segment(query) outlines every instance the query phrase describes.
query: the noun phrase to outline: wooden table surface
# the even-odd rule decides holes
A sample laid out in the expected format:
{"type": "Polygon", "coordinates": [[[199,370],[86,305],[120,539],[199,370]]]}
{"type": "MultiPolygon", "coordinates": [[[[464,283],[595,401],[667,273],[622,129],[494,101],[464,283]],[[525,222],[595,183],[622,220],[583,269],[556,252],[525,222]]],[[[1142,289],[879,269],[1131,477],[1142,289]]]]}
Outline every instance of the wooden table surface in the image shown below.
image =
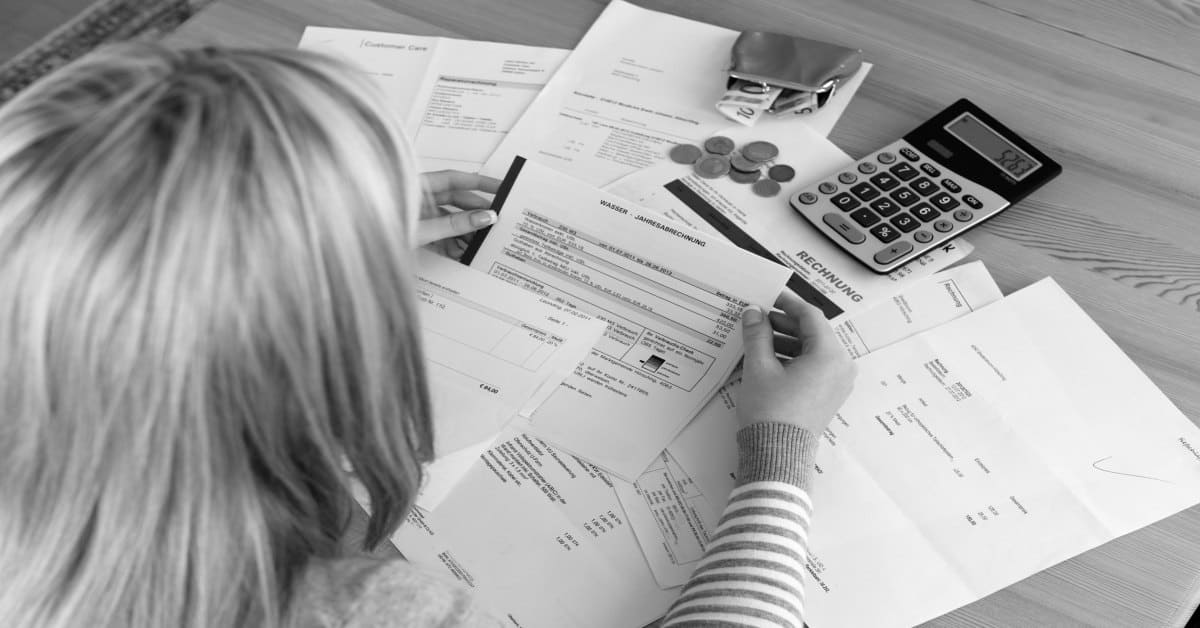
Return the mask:
{"type": "MultiPolygon", "coordinates": [[[[960,96],[972,99],[1023,134],[1065,167],[1062,175],[1034,195],[968,236],[1006,294],[1050,274],[1058,281],[1194,422],[1200,420],[1200,113],[1200,0],[633,0],[640,5],[738,29],[776,30],[860,47],[875,67],[830,138],[855,157],[898,137],[960,96]]],[[[1151,626],[1183,625],[1200,599],[1200,511],[1197,507],[1124,537],[935,620],[929,625],[1098,625],[1151,626]]],[[[346,27],[572,48],[603,8],[602,0],[220,0],[173,35],[174,42],[295,47],[305,25],[346,27]]]]}

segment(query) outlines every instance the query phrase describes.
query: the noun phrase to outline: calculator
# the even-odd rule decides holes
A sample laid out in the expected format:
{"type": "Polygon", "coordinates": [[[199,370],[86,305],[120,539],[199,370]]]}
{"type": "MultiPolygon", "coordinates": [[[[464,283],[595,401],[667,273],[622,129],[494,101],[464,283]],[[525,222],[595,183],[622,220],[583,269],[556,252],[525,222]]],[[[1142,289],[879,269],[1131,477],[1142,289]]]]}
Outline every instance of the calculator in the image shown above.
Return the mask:
{"type": "Polygon", "coordinates": [[[789,200],[790,206],[841,248],[876,273],[887,273],[959,236],[1016,203],[1061,173],[1062,167],[970,101],[962,98],[896,141],[863,158],[834,177],[794,193],[789,200]]]}

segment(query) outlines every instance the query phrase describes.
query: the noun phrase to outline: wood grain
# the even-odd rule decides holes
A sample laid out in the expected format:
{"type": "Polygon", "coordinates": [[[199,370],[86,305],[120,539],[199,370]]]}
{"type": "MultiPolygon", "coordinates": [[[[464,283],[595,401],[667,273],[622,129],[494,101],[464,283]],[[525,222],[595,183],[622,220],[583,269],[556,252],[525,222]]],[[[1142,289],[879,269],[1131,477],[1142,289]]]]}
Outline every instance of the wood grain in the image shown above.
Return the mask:
{"type": "MultiPolygon", "coordinates": [[[[1194,422],[1200,418],[1200,0],[634,0],[645,6],[731,27],[781,31],[858,46],[876,66],[830,138],[851,155],[861,155],[897,137],[960,96],[970,98],[1022,133],[1065,166],[1063,175],[1029,199],[973,232],[970,238],[1006,293],[1051,274],[1194,422]]],[[[1183,626],[1200,598],[1200,508],[1194,508],[1056,566],[930,623],[935,626],[1183,626]]],[[[376,29],[571,48],[605,4],[597,0],[222,0],[183,28],[173,39],[181,43],[294,46],[306,24],[376,29]]]]}

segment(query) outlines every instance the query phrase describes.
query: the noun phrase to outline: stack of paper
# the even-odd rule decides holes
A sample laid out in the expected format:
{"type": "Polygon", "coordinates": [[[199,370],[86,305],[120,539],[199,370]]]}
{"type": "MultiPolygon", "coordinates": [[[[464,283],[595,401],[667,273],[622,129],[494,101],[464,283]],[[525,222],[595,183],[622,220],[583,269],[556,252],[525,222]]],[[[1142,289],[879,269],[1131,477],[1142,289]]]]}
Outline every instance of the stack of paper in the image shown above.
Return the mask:
{"type": "Polygon", "coordinates": [[[374,77],[394,105],[424,170],[454,169],[477,173],[570,51],[560,49],[344,29],[307,27],[299,45],[303,48],[343,55],[374,77]]]}
{"type": "Polygon", "coordinates": [[[512,418],[518,415],[529,416],[549,398],[587,353],[604,331],[605,325],[581,312],[533,295],[425,250],[419,253],[417,297],[435,427],[435,460],[429,471],[429,480],[418,497],[418,506],[434,508],[512,418]]]}
{"type": "Polygon", "coordinates": [[[1004,298],[980,262],[949,268],[972,250],[962,239],[887,276],[868,272],[790,211],[786,194],[848,166],[850,158],[824,139],[867,72],[865,67],[817,116],[732,128],[711,105],[722,92],[733,31],[612,1],[574,51],[310,27],[302,45],[342,52],[377,76],[395,103],[427,169],[449,167],[506,177],[495,203],[501,220],[467,253],[472,270],[423,255],[420,293],[438,432],[438,461],[412,515],[392,539],[409,560],[456,576],[516,627],[640,626],[666,611],[701,556],[736,478],[735,421],[743,307],[769,307],[785,285],[823,309],[845,350],[860,363],[856,391],[821,438],[806,596],[808,625],[906,626],[943,614],[1080,552],[1197,503],[1200,492],[1200,433],[1050,279],[1004,298]],[[763,198],[731,180],[702,178],[665,158],[670,147],[718,133],[740,143],[768,138],[799,174],[780,198],[763,198]],[[724,241],[733,234],[755,244],[744,251],[724,241]]]}

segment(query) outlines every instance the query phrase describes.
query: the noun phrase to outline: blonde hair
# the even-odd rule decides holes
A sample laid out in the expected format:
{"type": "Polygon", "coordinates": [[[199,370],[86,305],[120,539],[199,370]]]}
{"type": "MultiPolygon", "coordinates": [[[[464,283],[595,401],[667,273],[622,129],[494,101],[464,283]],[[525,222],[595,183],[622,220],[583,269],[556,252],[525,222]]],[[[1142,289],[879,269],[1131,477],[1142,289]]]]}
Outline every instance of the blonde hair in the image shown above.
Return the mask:
{"type": "Polygon", "coordinates": [[[431,426],[411,292],[411,242],[421,198],[410,151],[369,80],[340,61],[300,51],[172,50],[145,43],[100,50],[38,83],[0,111],[0,525],[0,623],[6,626],[170,626],[277,625],[287,620],[288,589],[309,559],[336,556],[351,504],[343,460],[349,460],[373,504],[367,547],[381,542],[406,514],[431,453],[431,426]]]}

